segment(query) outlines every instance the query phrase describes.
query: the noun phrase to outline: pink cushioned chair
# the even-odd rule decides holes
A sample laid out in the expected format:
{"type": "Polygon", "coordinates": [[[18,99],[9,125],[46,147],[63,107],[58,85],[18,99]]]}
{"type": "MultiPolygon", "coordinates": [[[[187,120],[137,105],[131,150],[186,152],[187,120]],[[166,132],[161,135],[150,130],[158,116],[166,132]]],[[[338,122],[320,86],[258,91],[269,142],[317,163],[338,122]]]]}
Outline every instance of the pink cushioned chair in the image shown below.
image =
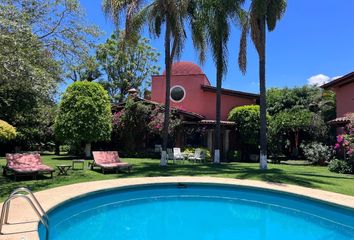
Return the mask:
{"type": "Polygon", "coordinates": [[[117,151],[92,151],[94,159],[93,163],[91,163],[91,170],[92,168],[97,167],[101,168],[102,173],[104,173],[106,169],[114,169],[117,171],[121,169],[128,169],[129,173],[130,173],[132,166],[131,164],[124,162],[123,163],[120,159],[117,151]]]}
{"type": "Polygon", "coordinates": [[[6,154],[7,165],[3,168],[3,173],[5,176],[9,173],[13,173],[15,182],[18,175],[33,175],[34,179],[36,179],[37,174],[50,174],[52,179],[53,175],[54,169],[46,165],[44,165],[40,157],[40,154],[27,153],[23,154],[6,154]]]}

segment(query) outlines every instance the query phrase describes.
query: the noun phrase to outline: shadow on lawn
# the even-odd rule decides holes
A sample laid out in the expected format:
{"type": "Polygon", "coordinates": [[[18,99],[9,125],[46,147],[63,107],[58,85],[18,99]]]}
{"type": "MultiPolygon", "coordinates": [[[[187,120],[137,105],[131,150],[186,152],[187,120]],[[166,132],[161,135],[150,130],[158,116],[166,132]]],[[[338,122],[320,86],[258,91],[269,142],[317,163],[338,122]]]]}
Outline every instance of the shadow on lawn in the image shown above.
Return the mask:
{"type": "Polygon", "coordinates": [[[38,176],[37,180],[32,180],[32,176],[23,176],[19,181],[15,181],[10,177],[0,177],[0,187],[1,185],[0,192],[0,198],[2,198],[6,197],[15,189],[21,187],[25,187],[31,190],[35,189],[33,190],[43,189],[53,184],[53,180],[47,177],[43,176],[38,176]]]}
{"type": "Polygon", "coordinates": [[[79,159],[79,158],[74,156],[68,155],[64,155],[60,156],[59,154],[59,156],[55,155],[57,156],[50,158],[53,160],[57,160],[61,161],[59,160],[66,161],[70,161],[75,159],[79,159]]]}
{"type": "Polygon", "coordinates": [[[306,187],[313,187],[319,184],[330,184],[322,179],[317,179],[311,178],[311,175],[291,174],[281,169],[273,168],[266,170],[266,171],[254,168],[240,166],[236,164],[222,164],[218,165],[208,164],[182,164],[170,165],[164,168],[157,165],[159,163],[149,162],[144,162],[133,168],[132,174],[124,174],[117,176],[118,178],[125,177],[146,177],[169,176],[179,176],[183,175],[188,176],[203,176],[226,177],[230,177],[240,179],[252,179],[265,181],[280,184],[286,183],[298,185],[306,187]]]}

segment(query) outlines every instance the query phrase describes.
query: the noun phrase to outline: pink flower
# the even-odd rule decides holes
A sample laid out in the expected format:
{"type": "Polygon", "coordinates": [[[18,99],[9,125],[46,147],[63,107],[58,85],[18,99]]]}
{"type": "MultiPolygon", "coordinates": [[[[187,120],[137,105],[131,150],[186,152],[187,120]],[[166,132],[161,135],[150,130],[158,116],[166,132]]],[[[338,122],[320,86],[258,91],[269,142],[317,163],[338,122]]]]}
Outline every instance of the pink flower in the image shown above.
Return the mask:
{"type": "Polygon", "coordinates": [[[336,143],[334,147],[334,149],[339,149],[340,148],[340,144],[336,143]]]}
{"type": "Polygon", "coordinates": [[[343,136],[342,135],[338,135],[337,138],[337,142],[340,143],[343,141],[343,136]]]}

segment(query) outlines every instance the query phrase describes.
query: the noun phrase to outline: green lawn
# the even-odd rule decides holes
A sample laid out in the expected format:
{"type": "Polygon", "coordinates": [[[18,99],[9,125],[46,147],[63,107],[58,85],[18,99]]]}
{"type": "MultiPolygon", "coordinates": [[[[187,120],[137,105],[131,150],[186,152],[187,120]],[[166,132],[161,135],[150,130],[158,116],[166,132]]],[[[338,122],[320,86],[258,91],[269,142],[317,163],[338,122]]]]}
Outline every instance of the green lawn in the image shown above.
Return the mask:
{"type": "MultiPolygon", "coordinates": [[[[269,169],[265,171],[258,170],[258,164],[254,163],[224,163],[219,165],[207,164],[194,164],[190,163],[171,165],[167,167],[163,168],[159,166],[159,160],[153,159],[129,159],[123,160],[134,164],[132,174],[122,173],[111,173],[103,174],[97,171],[85,170],[80,170],[70,171],[68,176],[57,176],[57,170],[54,174],[54,179],[47,179],[45,178],[35,181],[30,178],[15,182],[10,178],[0,177],[0,201],[4,199],[12,190],[18,187],[24,186],[36,191],[59,186],[81,182],[120,178],[135,177],[176,176],[178,175],[195,176],[206,176],[221,177],[243,179],[251,179],[281,183],[285,183],[326,190],[354,196],[354,176],[334,173],[328,171],[327,167],[296,165],[274,164],[269,164],[269,169]]],[[[44,162],[49,165],[54,167],[59,164],[71,164],[71,158],[67,156],[42,155],[44,162]]],[[[5,159],[0,157],[0,165],[5,165],[5,159]]]]}

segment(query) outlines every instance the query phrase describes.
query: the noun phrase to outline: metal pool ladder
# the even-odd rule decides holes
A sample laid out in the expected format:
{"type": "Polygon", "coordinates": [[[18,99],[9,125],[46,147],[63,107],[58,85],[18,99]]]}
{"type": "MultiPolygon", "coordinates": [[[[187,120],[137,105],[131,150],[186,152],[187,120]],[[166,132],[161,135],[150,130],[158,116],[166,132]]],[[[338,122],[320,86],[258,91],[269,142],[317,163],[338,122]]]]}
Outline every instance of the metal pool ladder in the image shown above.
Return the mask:
{"type": "Polygon", "coordinates": [[[8,197],[4,203],[2,207],[0,219],[0,235],[3,234],[2,231],[2,227],[7,224],[9,224],[8,220],[10,207],[10,204],[12,200],[18,198],[22,198],[26,200],[32,208],[39,218],[41,222],[44,226],[46,230],[46,239],[48,239],[49,235],[49,220],[48,216],[32,192],[27,188],[22,187],[14,190],[8,197]]]}

